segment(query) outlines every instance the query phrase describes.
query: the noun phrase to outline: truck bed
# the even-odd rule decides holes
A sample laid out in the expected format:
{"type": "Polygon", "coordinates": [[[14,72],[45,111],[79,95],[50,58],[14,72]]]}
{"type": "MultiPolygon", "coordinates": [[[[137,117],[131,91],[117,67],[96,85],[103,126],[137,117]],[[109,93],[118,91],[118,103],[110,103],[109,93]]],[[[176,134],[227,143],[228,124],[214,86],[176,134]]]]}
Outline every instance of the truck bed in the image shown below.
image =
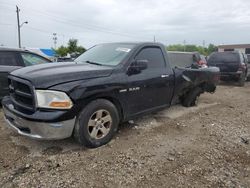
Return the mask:
{"type": "Polygon", "coordinates": [[[198,69],[188,68],[176,68],[178,67],[174,68],[173,67],[173,71],[175,76],[175,87],[174,94],[172,102],[172,104],[175,103],[182,97],[193,89],[197,87],[202,87],[204,92],[208,92],[213,93],[215,90],[219,80],[220,73],[218,68],[214,67],[202,68],[198,69]]]}

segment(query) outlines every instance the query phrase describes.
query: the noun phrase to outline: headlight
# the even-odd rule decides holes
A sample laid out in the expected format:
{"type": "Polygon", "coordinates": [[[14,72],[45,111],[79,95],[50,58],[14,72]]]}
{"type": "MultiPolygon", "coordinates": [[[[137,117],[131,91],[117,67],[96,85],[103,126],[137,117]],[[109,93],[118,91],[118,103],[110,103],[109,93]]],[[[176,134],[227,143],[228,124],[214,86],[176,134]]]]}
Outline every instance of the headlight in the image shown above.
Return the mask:
{"type": "Polygon", "coordinates": [[[37,103],[38,107],[43,108],[61,109],[70,109],[73,105],[72,101],[71,100],[67,95],[66,93],[57,91],[47,90],[35,90],[37,101],[37,103]]]}

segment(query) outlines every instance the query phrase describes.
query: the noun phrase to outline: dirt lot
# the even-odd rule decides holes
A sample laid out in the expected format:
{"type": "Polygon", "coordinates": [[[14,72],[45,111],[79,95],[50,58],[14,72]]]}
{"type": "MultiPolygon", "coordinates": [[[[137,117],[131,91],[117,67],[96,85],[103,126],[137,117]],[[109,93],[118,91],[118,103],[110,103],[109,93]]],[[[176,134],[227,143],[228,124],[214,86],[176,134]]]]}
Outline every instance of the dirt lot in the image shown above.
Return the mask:
{"type": "Polygon", "coordinates": [[[5,126],[2,111],[0,114],[0,187],[250,187],[250,86],[250,82],[244,88],[233,86],[219,86],[217,91],[214,95],[209,94],[201,95],[198,107],[188,108],[177,106],[170,109],[138,119],[133,123],[121,125],[121,129],[114,140],[107,145],[97,149],[89,149],[83,148],[76,144],[73,139],[69,139],[61,141],[37,141],[22,137],[14,133],[5,126]]]}

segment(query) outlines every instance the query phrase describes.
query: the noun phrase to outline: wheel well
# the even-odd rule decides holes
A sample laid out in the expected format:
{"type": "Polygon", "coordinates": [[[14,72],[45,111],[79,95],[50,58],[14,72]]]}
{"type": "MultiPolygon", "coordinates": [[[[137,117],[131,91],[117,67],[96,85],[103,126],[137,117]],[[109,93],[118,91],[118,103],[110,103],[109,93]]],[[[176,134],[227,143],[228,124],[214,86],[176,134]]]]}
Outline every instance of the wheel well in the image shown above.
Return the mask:
{"type": "Polygon", "coordinates": [[[122,121],[124,117],[122,106],[119,100],[111,97],[102,97],[102,99],[104,99],[108,100],[113,103],[116,107],[118,111],[120,119],[120,121],[122,121]]]}
{"type": "Polygon", "coordinates": [[[206,82],[202,82],[200,83],[196,86],[194,87],[198,87],[203,88],[205,87],[207,83],[206,82]]]}
{"type": "Polygon", "coordinates": [[[189,87],[189,88],[184,91],[186,92],[181,93],[183,94],[179,96],[179,98],[181,101],[191,92],[196,88],[198,87],[202,89],[204,91],[206,88],[206,83],[200,83],[200,84],[193,87],[189,87]]]}
{"type": "Polygon", "coordinates": [[[123,111],[122,106],[119,100],[113,97],[105,96],[94,96],[96,97],[92,97],[87,100],[88,102],[84,104],[86,105],[95,100],[100,99],[104,99],[109,101],[114,104],[118,111],[119,117],[121,122],[124,118],[124,114],[123,111]]]}

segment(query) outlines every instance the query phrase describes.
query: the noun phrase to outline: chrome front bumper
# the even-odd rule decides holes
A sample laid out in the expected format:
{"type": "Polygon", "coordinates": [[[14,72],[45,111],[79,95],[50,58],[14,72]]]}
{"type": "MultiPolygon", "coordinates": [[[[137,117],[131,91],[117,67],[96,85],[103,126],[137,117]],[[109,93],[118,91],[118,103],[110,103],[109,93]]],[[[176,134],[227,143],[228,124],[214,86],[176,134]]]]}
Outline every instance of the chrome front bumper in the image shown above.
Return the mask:
{"type": "Polygon", "coordinates": [[[21,118],[17,116],[9,110],[3,106],[4,116],[5,120],[9,126],[19,134],[25,136],[32,138],[46,140],[54,140],[67,138],[71,136],[74,128],[75,122],[75,118],[70,120],[60,122],[52,123],[42,122],[30,121],[23,118],[21,118]]]}

